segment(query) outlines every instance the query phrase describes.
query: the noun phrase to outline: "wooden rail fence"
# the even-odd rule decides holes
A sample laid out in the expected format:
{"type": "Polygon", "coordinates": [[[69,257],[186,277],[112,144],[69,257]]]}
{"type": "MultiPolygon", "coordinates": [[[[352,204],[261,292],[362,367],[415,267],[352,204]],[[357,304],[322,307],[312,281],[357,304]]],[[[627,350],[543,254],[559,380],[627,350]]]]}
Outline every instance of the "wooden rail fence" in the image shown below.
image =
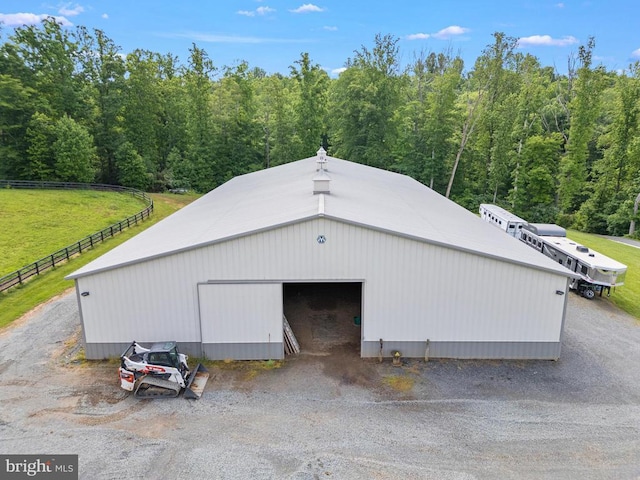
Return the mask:
{"type": "Polygon", "coordinates": [[[88,184],[68,182],[47,182],[4,180],[0,180],[0,188],[29,189],[88,190],[107,191],[127,193],[144,201],[147,207],[134,215],[103,229],[51,254],[46,256],[7,275],[0,277],[0,292],[22,284],[30,278],[45,272],[63,262],[67,261],[73,256],[87,250],[120,232],[124,229],[137,224],[150,216],[153,211],[153,200],[144,192],[135,189],[119,186],[100,184],[88,184]]]}

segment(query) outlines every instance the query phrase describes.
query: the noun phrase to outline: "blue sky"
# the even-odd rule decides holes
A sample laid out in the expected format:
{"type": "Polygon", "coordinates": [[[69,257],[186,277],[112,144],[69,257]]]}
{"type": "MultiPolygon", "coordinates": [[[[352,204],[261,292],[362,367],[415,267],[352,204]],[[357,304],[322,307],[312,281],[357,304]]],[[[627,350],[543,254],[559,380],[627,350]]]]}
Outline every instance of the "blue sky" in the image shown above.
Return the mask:
{"type": "Polygon", "coordinates": [[[363,46],[372,49],[376,33],[390,34],[400,39],[401,61],[406,63],[421,52],[441,52],[448,49],[462,56],[468,70],[486,46],[493,41],[492,33],[499,31],[519,39],[519,50],[536,55],[544,66],[553,66],[561,73],[567,73],[567,59],[592,35],[597,40],[593,58],[610,70],[627,69],[630,63],[640,59],[640,0],[414,0],[378,1],[352,0],[215,0],[206,1],[118,0],[63,3],[35,0],[1,0],[0,19],[3,35],[10,34],[14,26],[26,23],[35,24],[49,14],[72,28],[76,25],[103,30],[126,53],[138,48],[177,55],[181,62],[186,62],[192,42],[205,49],[217,67],[233,65],[245,59],[251,67],[261,67],[269,73],[279,72],[286,74],[302,52],[308,52],[312,61],[336,76],[347,59],[363,46]]]}

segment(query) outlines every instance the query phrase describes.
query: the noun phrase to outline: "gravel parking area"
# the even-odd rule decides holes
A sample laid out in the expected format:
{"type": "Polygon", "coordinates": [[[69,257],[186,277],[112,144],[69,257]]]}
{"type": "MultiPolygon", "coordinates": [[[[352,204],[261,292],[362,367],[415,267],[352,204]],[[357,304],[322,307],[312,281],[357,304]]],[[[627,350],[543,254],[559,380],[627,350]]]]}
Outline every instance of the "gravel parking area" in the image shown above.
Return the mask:
{"type": "Polygon", "coordinates": [[[402,367],[341,355],[302,355],[286,361],[280,368],[263,368],[254,362],[216,364],[202,399],[137,400],[118,388],[116,362],[79,362],[77,344],[80,334],[75,295],[69,292],[43,306],[0,333],[0,452],[7,454],[78,454],[81,479],[382,479],[640,479],[640,322],[616,310],[603,297],[589,301],[571,293],[560,361],[406,361],[402,367]]]}

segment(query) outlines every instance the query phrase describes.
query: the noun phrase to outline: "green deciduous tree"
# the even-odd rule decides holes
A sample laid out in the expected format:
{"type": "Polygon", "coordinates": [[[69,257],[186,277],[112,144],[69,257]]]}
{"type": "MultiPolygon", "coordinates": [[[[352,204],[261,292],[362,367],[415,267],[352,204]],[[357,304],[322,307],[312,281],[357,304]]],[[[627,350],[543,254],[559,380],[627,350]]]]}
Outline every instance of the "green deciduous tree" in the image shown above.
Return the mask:
{"type": "Polygon", "coordinates": [[[17,28],[11,38],[16,47],[15,51],[27,69],[28,75],[22,79],[24,84],[38,92],[38,109],[52,118],[59,118],[64,115],[81,116],[85,106],[82,100],[81,90],[76,68],[77,45],[67,30],[51,16],[37,26],[31,25],[17,28]]]}
{"type": "Polygon", "coordinates": [[[559,189],[560,205],[563,212],[569,214],[575,212],[585,199],[585,187],[589,173],[590,154],[589,146],[593,139],[595,128],[595,123],[599,113],[601,95],[606,85],[606,80],[602,67],[592,68],[592,59],[595,40],[591,37],[586,46],[581,46],[579,50],[580,67],[577,72],[577,76],[573,85],[573,95],[569,103],[570,123],[566,155],[562,158],[559,189]]]}
{"type": "Polygon", "coordinates": [[[398,140],[395,146],[396,168],[406,174],[410,175],[440,192],[445,192],[453,145],[452,140],[455,111],[455,102],[460,84],[463,64],[459,57],[452,57],[449,52],[437,54],[421,55],[415,59],[409,70],[406,85],[403,91],[407,99],[397,110],[397,123],[400,129],[398,140]]]}
{"type": "Polygon", "coordinates": [[[327,102],[329,78],[326,72],[317,64],[312,64],[308,53],[302,53],[300,58],[290,67],[291,75],[295,82],[296,88],[295,93],[297,98],[294,102],[295,127],[298,151],[294,153],[299,159],[314,155],[320,146],[322,136],[327,130],[325,123],[328,110],[327,102]]]}
{"type": "Polygon", "coordinates": [[[334,84],[332,95],[332,107],[330,111],[340,113],[329,117],[334,137],[336,155],[358,162],[378,167],[391,166],[393,148],[397,139],[397,126],[395,122],[395,113],[400,104],[401,98],[398,39],[390,35],[383,36],[379,34],[375,36],[375,44],[372,51],[363,46],[360,50],[355,52],[354,58],[347,61],[347,68],[334,84]]]}
{"type": "Polygon", "coordinates": [[[631,77],[624,72],[616,77],[614,85],[603,92],[604,106],[599,111],[604,114],[608,123],[603,127],[603,133],[599,136],[598,145],[603,152],[602,158],[596,159],[591,170],[591,180],[584,189],[589,192],[589,196],[580,207],[575,217],[575,226],[583,230],[604,234],[611,233],[619,234],[627,229],[633,214],[633,199],[637,192],[634,187],[634,180],[640,180],[638,162],[632,160],[635,156],[633,152],[635,140],[639,131],[640,83],[638,76],[638,63],[631,67],[631,77]]]}
{"type": "Polygon", "coordinates": [[[150,182],[150,175],[147,171],[144,159],[138,153],[132,143],[126,141],[121,144],[115,154],[118,181],[121,185],[142,190],[146,190],[149,186],[150,182]]]}
{"type": "Polygon", "coordinates": [[[93,138],[88,132],[86,128],[76,122],[70,117],[65,115],[56,122],[54,129],[56,139],[53,144],[53,150],[55,162],[55,175],[58,180],[76,182],[92,182],[95,178],[96,149],[93,142],[93,138]]]}
{"type": "Polygon", "coordinates": [[[9,75],[0,73],[0,176],[6,178],[30,179],[29,174],[29,168],[24,164],[27,153],[28,143],[26,139],[26,133],[34,108],[34,90],[23,85],[20,80],[9,75]]]}
{"type": "Polygon", "coordinates": [[[476,133],[477,147],[484,153],[482,161],[473,167],[475,188],[486,191],[495,203],[499,192],[503,195],[508,193],[510,178],[509,154],[513,146],[512,133],[516,113],[517,93],[519,89],[518,76],[514,71],[516,65],[514,51],[518,40],[499,32],[494,35],[494,42],[486,47],[482,54],[476,61],[472,75],[472,82],[482,95],[482,104],[479,112],[476,133]]]}
{"type": "Polygon", "coordinates": [[[149,172],[156,173],[159,162],[158,139],[157,135],[162,109],[162,99],[160,95],[159,65],[157,55],[151,51],[136,50],[128,55],[126,64],[129,77],[127,82],[126,97],[124,108],[124,121],[127,134],[127,140],[132,143],[135,149],[148,167],[149,172]]]}
{"type": "Polygon", "coordinates": [[[261,79],[256,84],[257,120],[261,132],[263,159],[263,165],[266,169],[271,166],[286,163],[298,159],[297,154],[300,150],[295,133],[295,120],[293,94],[293,83],[291,79],[275,74],[261,79]]]}
{"type": "Polygon", "coordinates": [[[191,186],[198,191],[205,192],[217,186],[214,174],[216,159],[213,130],[214,128],[212,94],[212,78],[217,70],[206,52],[194,44],[190,50],[189,62],[184,74],[186,125],[186,150],[183,157],[189,164],[193,176],[190,180],[191,186]]]}
{"type": "Polygon", "coordinates": [[[213,113],[213,142],[216,161],[213,167],[213,178],[216,185],[228,180],[237,175],[262,168],[262,157],[259,125],[255,117],[257,109],[253,85],[256,80],[245,61],[233,68],[227,68],[223,77],[218,84],[214,91],[212,100],[215,107],[213,113]]]}
{"type": "Polygon", "coordinates": [[[549,136],[533,135],[528,137],[523,143],[519,156],[519,173],[515,182],[516,194],[512,196],[514,213],[532,222],[538,222],[553,223],[557,212],[555,205],[556,181],[558,167],[563,139],[559,133],[555,133],[549,136]]]}
{"type": "Polygon", "coordinates": [[[125,100],[124,92],[126,83],[125,76],[125,64],[120,53],[120,49],[102,30],[94,30],[93,35],[85,28],[79,27],[75,35],[78,43],[78,52],[79,60],[82,70],[83,87],[86,93],[85,98],[89,99],[92,106],[91,115],[86,119],[86,123],[95,140],[99,162],[98,181],[105,183],[117,183],[117,178],[115,159],[115,153],[124,138],[123,107],[125,100]]]}
{"type": "Polygon", "coordinates": [[[26,138],[28,145],[27,152],[27,158],[24,164],[24,177],[35,180],[48,180],[53,177],[54,167],[54,157],[53,144],[56,134],[53,120],[40,112],[36,112],[32,117],[29,123],[26,134],[26,138]]]}

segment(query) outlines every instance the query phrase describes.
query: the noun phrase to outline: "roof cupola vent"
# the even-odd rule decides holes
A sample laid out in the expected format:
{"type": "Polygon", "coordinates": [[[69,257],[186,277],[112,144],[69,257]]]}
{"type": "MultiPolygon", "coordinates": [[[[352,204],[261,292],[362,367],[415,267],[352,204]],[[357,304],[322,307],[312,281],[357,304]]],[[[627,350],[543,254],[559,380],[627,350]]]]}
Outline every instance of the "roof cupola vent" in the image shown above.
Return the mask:
{"type": "Polygon", "coordinates": [[[330,194],[330,178],[324,170],[320,170],[319,173],[314,176],[313,181],[313,193],[316,194],[330,194]]]}
{"type": "Polygon", "coordinates": [[[326,156],[326,152],[323,147],[319,147],[321,148],[317,151],[317,171],[326,170],[327,159],[326,156]]]}

